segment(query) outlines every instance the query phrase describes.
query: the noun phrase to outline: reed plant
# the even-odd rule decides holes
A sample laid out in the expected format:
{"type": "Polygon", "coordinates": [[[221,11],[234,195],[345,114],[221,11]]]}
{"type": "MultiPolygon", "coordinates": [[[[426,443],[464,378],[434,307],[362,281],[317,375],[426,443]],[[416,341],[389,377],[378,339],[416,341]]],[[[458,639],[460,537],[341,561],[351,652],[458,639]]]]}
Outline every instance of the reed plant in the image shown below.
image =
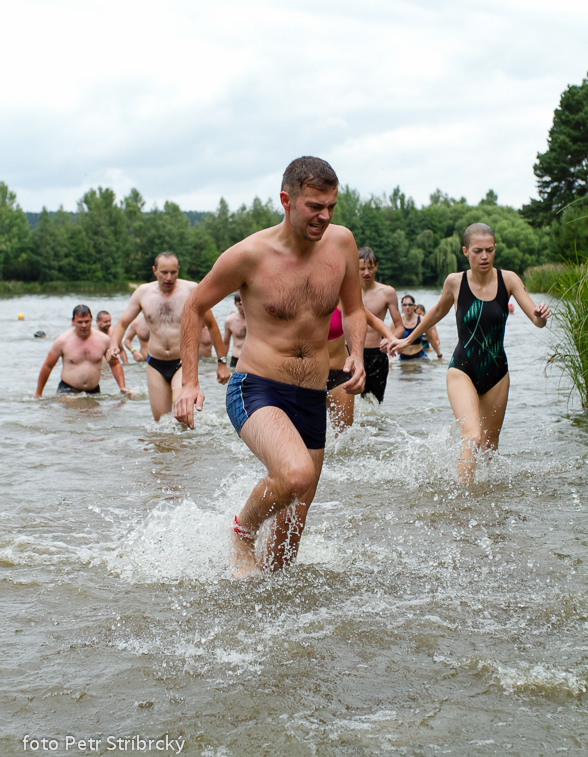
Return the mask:
{"type": "Polygon", "coordinates": [[[579,262],[574,265],[566,265],[558,275],[550,291],[559,300],[553,309],[553,317],[558,327],[558,337],[548,364],[558,363],[571,383],[571,393],[575,390],[579,397],[583,409],[588,409],[588,262],[579,262]]]}
{"type": "Polygon", "coordinates": [[[523,279],[526,289],[532,293],[543,293],[548,292],[556,285],[561,274],[565,272],[566,267],[564,263],[550,263],[539,266],[533,266],[526,269],[523,275],[523,279]]]}

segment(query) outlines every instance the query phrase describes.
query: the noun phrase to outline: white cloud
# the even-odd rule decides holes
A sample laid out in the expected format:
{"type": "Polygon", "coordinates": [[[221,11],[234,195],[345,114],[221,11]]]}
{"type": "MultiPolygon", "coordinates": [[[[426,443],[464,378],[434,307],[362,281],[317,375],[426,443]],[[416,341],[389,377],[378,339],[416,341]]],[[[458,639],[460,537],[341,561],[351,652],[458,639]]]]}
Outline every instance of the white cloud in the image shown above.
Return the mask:
{"type": "Polygon", "coordinates": [[[312,3],[302,0],[293,7],[269,0],[219,0],[215,4],[176,0],[167,3],[57,0],[50,2],[22,0],[4,2],[2,47],[10,71],[0,95],[0,178],[16,191],[21,206],[31,211],[63,204],[71,210],[88,187],[111,186],[120,198],[135,185],[150,205],[172,199],[186,209],[214,209],[223,195],[234,208],[256,196],[277,198],[281,173],[292,157],[314,153],[331,161],[343,181],[367,195],[391,191],[396,184],[422,204],[437,187],[475,203],[492,187],[502,201],[519,207],[534,191],[533,161],[544,148],[553,113],[563,89],[586,76],[584,53],[588,11],[567,0],[556,4],[533,0],[465,2],[461,0],[406,2],[379,0],[312,3]]]}

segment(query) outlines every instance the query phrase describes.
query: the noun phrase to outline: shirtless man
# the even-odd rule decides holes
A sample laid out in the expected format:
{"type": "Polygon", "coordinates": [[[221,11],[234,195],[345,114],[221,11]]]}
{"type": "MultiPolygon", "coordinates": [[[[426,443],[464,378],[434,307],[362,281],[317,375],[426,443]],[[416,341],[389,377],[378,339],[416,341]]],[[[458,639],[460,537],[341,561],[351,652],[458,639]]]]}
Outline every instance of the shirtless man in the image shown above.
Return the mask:
{"type": "Polygon", "coordinates": [[[133,320],[126,332],[123,342],[124,346],[132,356],[136,362],[142,362],[146,360],[148,353],[149,333],[149,328],[142,314],[133,320]],[[132,339],[136,336],[139,342],[139,349],[132,348],[132,339]]]}
{"type": "Polygon", "coordinates": [[[212,345],[213,347],[212,338],[210,332],[206,325],[204,325],[202,331],[200,343],[198,357],[212,357],[212,345]]]}
{"type": "Polygon", "coordinates": [[[234,300],[237,312],[232,312],[225,318],[225,327],[224,340],[225,348],[228,355],[230,346],[231,336],[233,339],[233,346],[230,363],[230,368],[234,369],[240,356],[247,332],[247,326],[244,313],[241,295],[236,292],[234,300]]]}
{"type": "MultiPolygon", "coordinates": [[[[62,358],[61,380],[57,390],[57,394],[100,393],[99,383],[102,361],[110,345],[110,339],[102,331],[91,329],[92,315],[89,308],[84,305],[79,305],[74,308],[72,316],[72,328],[60,335],[54,342],[40,371],[35,398],[40,398],[51,373],[60,358],[62,358]]],[[[114,377],[122,392],[133,396],[126,388],[123,369],[117,357],[112,357],[108,360],[114,377]]]]}
{"type": "Polygon", "coordinates": [[[202,410],[204,398],[198,379],[198,344],[204,316],[208,309],[232,292],[240,290],[247,322],[247,336],[239,360],[239,371],[233,373],[227,390],[227,412],[239,435],[267,469],[267,474],[255,487],[233,524],[231,562],[235,575],[241,578],[261,568],[275,570],[294,562],[310,505],[316,490],[323,462],[326,431],[326,384],[329,368],[327,340],[332,311],[341,300],[344,329],[351,352],[343,367],[353,375],[344,385],[351,394],[363,390],[364,378],[362,354],[366,325],[359,283],[357,249],[350,230],[330,224],[337,200],[338,178],[327,162],[307,156],[293,161],[284,172],[280,197],[285,219],[277,226],[255,233],[224,252],[185,304],[182,322],[183,388],[175,407],[176,418],[194,428],[194,408],[202,410]],[[275,514],[267,542],[256,559],[255,544],[262,523],[275,514]]]}
{"type": "MultiPolygon", "coordinates": [[[[111,326],[112,320],[109,312],[102,310],[96,316],[96,325],[98,329],[110,337],[111,331],[111,326]]],[[[121,362],[124,364],[128,364],[128,359],[125,350],[121,349],[119,357],[121,362]]]]}
{"type": "MultiPolygon", "coordinates": [[[[364,247],[359,250],[359,268],[363,301],[367,309],[383,322],[389,311],[392,318],[393,324],[392,330],[399,338],[403,332],[402,320],[398,308],[398,299],[394,287],[374,281],[378,266],[375,253],[368,247],[364,247]]],[[[380,351],[381,335],[373,329],[368,326],[363,356],[364,355],[366,378],[365,386],[362,396],[371,393],[376,397],[379,403],[383,402],[389,370],[389,361],[387,353],[380,351]]]]}
{"type": "MultiPolygon", "coordinates": [[[[153,269],[156,281],[139,286],[132,295],[128,305],[111,334],[110,354],[118,355],[125,331],[142,310],[150,332],[149,338],[146,375],[150,403],[154,419],[158,421],[162,415],[171,411],[174,397],[181,389],[182,378],[180,352],[180,330],[182,309],[188,297],[197,287],[197,283],[178,278],[180,264],[172,252],[162,252],[155,259],[153,269]]],[[[218,325],[211,312],[207,312],[203,318],[211,332],[218,359],[217,381],[224,384],[229,380],[230,374],[227,368],[224,346],[218,325]]]]}

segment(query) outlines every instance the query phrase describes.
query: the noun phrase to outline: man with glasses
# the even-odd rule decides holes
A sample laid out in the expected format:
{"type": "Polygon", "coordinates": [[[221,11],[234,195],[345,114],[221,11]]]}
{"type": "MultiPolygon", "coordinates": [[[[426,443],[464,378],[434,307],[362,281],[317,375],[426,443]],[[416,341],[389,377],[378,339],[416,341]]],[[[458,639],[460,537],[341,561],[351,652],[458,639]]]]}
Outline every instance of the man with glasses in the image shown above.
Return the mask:
{"type": "MultiPolygon", "coordinates": [[[[400,314],[398,308],[398,300],[396,292],[392,286],[383,284],[375,281],[378,265],[375,253],[368,247],[359,248],[359,272],[364,306],[375,316],[384,322],[388,311],[392,318],[394,335],[400,337],[404,331],[400,314]]],[[[366,376],[365,386],[362,397],[369,393],[374,395],[379,403],[383,402],[389,370],[389,361],[387,352],[381,352],[380,345],[382,336],[368,325],[364,349],[364,364],[366,376]]]]}

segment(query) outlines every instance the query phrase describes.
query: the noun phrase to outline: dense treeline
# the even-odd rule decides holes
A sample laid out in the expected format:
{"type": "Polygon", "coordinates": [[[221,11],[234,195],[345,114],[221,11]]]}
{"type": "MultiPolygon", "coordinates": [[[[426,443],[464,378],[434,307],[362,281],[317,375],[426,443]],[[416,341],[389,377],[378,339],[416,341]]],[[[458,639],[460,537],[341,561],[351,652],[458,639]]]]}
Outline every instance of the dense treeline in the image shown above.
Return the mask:
{"type": "MultiPolygon", "coordinates": [[[[231,245],[258,230],[279,223],[282,217],[271,201],[254,200],[251,206],[232,211],[223,198],[215,213],[184,212],[174,202],[166,202],[163,209],[145,209],[145,201],[135,188],[120,202],[110,188],[91,189],[81,199],[75,214],[61,210],[50,212],[45,209],[33,219],[34,229],[6,184],[0,183],[0,279],[42,283],[76,281],[110,284],[118,282],[150,280],[153,257],[163,250],[173,250],[180,259],[183,276],[198,280],[204,276],[221,252],[231,245]]],[[[461,239],[466,225],[479,221],[490,223],[497,235],[497,265],[522,273],[527,267],[558,259],[557,221],[546,227],[533,227],[514,209],[499,205],[495,193],[491,190],[477,206],[470,206],[463,198],[457,201],[438,191],[431,195],[429,205],[419,208],[396,187],[390,195],[362,199],[357,191],[346,186],[342,188],[333,221],[351,228],[359,246],[371,246],[379,256],[379,280],[403,286],[439,284],[447,274],[462,268],[461,239]]]]}

